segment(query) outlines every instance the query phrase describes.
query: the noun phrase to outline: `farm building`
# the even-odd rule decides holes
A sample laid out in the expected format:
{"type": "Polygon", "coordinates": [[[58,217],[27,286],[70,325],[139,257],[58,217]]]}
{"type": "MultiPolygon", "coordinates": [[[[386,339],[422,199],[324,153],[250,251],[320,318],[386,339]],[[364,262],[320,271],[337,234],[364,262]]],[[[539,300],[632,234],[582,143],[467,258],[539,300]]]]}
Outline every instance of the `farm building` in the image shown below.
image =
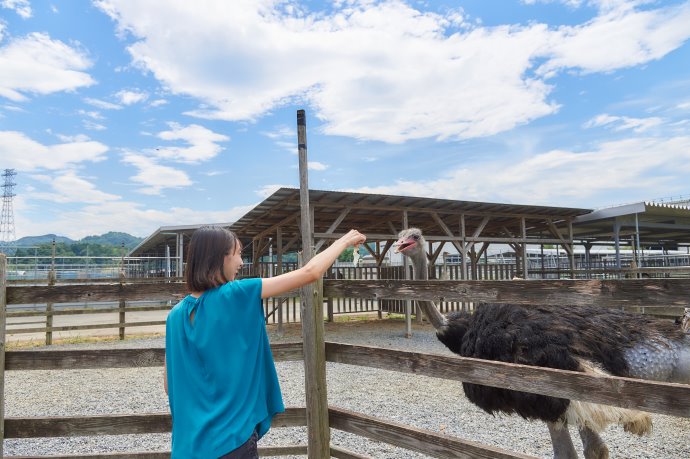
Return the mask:
{"type": "MultiPolygon", "coordinates": [[[[587,276],[602,274],[615,275],[622,269],[649,267],[690,266],[690,207],[670,204],[640,203],[598,210],[559,207],[507,204],[345,192],[310,190],[316,249],[347,228],[358,228],[368,235],[367,253],[361,253],[370,266],[402,265],[402,259],[392,253],[391,246],[401,228],[408,226],[420,227],[426,236],[431,263],[437,265],[460,265],[467,278],[476,278],[480,264],[510,264],[515,266],[515,274],[524,277],[579,276],[578,271],[595,270],[587,276]]],[[[235,222],[221,224],[236,232],[246,246],[251,246],[251,265],[258,269],[261,261],[272,260],[276,266],[281,255],[301,250],[299,189],[281,188],[235,222]]],[[[130,252],[129,257],[151,257],[160,259],[158,271],[180,276],[186,246],[193,231],[202,225],[161,227],[130,252]]]]}

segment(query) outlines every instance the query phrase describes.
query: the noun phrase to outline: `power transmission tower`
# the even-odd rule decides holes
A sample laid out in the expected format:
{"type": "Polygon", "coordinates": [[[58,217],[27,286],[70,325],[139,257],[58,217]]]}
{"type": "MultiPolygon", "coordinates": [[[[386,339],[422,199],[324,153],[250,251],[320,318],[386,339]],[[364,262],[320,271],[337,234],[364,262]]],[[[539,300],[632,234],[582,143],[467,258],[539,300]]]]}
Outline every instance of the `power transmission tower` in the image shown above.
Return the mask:
{"type": "Polygon", "coordinates": [[[4,181],[2,186],[3,188],[3,203],[2,212],[0,218],[0,245],[7,246],[15,242],[15,228],[13,210],[12,199],[15,195],[14,190],[15,185],[14,178],[17,174],[15,169],[5,169],[2,175],[4,181]]]}

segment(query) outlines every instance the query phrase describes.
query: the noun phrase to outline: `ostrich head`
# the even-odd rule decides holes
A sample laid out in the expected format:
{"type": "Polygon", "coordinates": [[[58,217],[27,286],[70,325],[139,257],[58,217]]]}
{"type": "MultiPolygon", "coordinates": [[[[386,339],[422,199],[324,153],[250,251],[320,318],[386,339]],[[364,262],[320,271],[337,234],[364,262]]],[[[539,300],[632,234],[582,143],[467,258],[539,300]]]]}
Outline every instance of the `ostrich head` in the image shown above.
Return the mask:
{"type": "Polygon", "coordinates": [[[400,253],[411,259],[414,268],[418,275],[422,275],[422,268],[426,271],[426,266],[427,262],[425,248],[425,240],[420,229],[416,228],[408,228],[400,232],[398,236],[398,241],[394,244],[396,253],[400,253]]]}

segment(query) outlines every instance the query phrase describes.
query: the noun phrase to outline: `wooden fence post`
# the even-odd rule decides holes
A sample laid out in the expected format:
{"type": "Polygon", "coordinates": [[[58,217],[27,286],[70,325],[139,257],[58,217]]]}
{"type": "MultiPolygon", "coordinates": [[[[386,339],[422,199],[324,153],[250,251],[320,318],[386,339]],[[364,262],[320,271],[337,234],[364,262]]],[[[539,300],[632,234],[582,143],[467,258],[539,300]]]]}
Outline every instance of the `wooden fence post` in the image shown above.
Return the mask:
{"type": "MultiPolygon", "coordinates": [[[[330,457],[330,433],[326,381],[324,330],[323,303],[323,293],[319,294],[313,283],[301,288],[301,310],[304,357],[306,404],[308,443],[308,459],[324,459],[330,457]]],[[[306,139],[306,116],[304,110],[298,110],[297,115],[300,188],[301,223],[303,261],[305,265],[311,259],[313,252],[312,216],[309,205],[309,196],[306,139]]]]}
{"type": "MultiPolygon", "coordinates": [[[[125,337],[125,318],[126,320],[125,311],[126,303],[124,299],[119,299],[119,325],[120,323],[119,332],[119,339],[124,341],[125,337]]],[[[120,282],[121,288],[124,281],[124,272],[122,269],[120,272],[120,282]]]]}
{"type": "Polygon", "coordinates": [[[327,305],[327,321],[332,323],[334,321],[333,300],[333,299],[334,298],[330,297],[326,299],[327,305]]]}
{"type": "MultiPolygon", "coordinates": [[[[46,330],[45,345],[52,345],[52,337],[53,317],[54,319],[53,310],[53,303],[49,301],[46,305],[46,330]]],[[[56,275],[53,267],[49,272],[48,285],[50,286],[54,286],[56,282],[56,275]]]]}
{"type": "Polygon", "coordinates": [[[5,407],[4,387],[5,385],[5,350],[6,328],[6,254],[0,254],[0,457],[4,457],[3,448],[4,439],[5,407]]]}

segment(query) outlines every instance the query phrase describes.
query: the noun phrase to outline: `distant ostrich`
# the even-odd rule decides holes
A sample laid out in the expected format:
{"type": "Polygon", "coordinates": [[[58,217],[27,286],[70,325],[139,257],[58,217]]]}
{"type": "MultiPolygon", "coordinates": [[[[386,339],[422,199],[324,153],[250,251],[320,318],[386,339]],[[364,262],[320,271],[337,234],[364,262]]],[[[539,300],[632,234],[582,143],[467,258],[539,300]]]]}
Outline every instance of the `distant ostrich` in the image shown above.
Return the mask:
{"type": "MultiPolygon", "coordinates": [[[[419,301],[420,307],[435,329],[438,339],[454,353],[467,357],[584,372],[597,375],[611,375],[671,382],[690,383],[690,337],[671,321],[665,321],[615,310],[592,307],[560,307],[501,304],[479,304],[474,313],[456,312],[443,316],[432,301],[419,301]]],[[[537,419],[546,422],[552,441],[555,459],[576,459],[577,455],[567,428],[568,424],[576,425],[583,443],[585,459],[608,459],[608,449],[598,433],[610,424],[622,424],[625,431],[640,435],[651,433],[651,419],[648,414],[632,410],[467,383],[463,383],[464,392],[470,401],[489,413],[516,413],[527,419],[537,419]]],[[[424,237],[418,228],[409,228],[400,233],[395,250],[411,259],[416,279],[428,280],[428,271],[424,237]]]]}

